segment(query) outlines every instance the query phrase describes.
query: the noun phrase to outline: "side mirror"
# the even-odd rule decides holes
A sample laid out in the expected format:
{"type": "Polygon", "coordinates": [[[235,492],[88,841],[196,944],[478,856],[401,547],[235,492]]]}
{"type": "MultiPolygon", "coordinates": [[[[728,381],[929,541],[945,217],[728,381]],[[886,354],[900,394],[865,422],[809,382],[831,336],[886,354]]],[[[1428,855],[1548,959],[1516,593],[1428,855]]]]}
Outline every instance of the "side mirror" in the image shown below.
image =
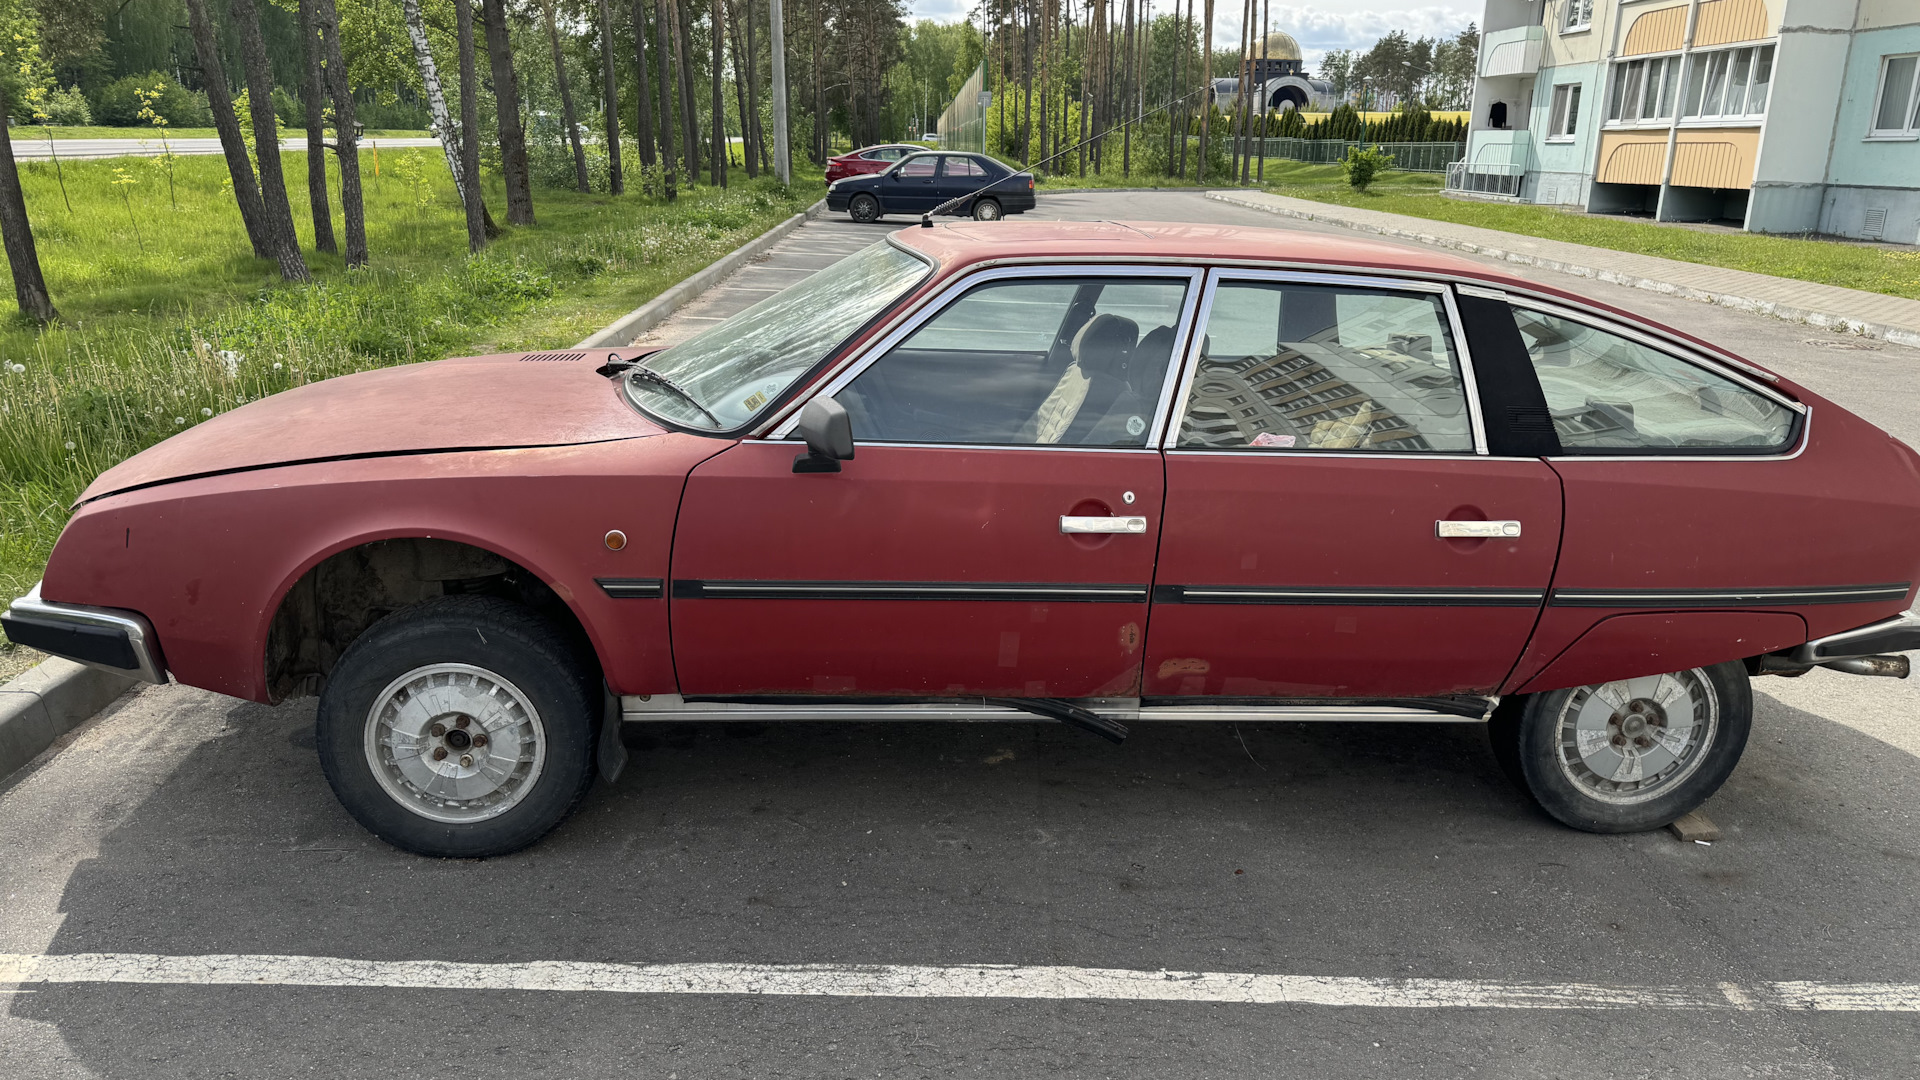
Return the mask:
{"type": "Polygon", "coordinates": [[[796,456],[793,466],[794,473],[841,472],[840,461],[853,459],[855,454],[850,417],[843,406],[832,398],[818,397],[808,403],[800,413],[796,429],[808,447],[808,452],[796,456]]]}

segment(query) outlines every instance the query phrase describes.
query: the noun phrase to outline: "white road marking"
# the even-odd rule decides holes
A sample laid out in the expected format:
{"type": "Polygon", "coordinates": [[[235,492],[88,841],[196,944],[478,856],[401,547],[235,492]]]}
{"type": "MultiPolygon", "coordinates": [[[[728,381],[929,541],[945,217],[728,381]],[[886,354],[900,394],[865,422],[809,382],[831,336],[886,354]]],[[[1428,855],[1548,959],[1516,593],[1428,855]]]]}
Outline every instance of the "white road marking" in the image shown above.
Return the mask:
{"type": "Polygon", "coordinates": [[[1389,1008],[1748,1010],[1920,1012],[1920,984],[1783,982],[1659,986],[1412,978],[1404,979],[1026,966],[627,964],[577,962],[467,963],[269,955],[174,956],[132,953],[85,953],[58,955],[0,954],[0,984],[127,984],[232,985],[717,995],[1158,1001],[1389,1008]]]}

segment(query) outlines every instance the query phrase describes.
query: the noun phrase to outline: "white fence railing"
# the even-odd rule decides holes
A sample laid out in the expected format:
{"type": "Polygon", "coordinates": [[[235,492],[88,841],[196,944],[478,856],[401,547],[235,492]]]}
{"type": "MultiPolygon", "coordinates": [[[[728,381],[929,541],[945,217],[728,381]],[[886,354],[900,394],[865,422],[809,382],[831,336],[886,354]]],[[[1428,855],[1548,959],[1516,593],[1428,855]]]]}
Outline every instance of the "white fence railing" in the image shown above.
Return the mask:
{"type": "Polygon", "coordinates": [[[1464,161],[1456,161],[1447,166],[1445,187],[1448,191],[1513,198],[1519,198],[1527,167],[1516,163],[1471,163],[1464,161]]]}

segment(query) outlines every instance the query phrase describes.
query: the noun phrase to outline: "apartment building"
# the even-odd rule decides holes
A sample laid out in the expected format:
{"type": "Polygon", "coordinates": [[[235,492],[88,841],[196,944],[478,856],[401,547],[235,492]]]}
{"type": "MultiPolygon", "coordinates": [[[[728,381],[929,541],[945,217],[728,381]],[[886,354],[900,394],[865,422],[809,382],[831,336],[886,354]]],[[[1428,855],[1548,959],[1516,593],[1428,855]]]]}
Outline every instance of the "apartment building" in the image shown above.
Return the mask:
{"type": "Polygon", "coordinates": [[[1487,0],[1467,156],[1449,173],[1448,188],[1460,193],[1530,202],[1581,206],[1596,212],[1644,212],[1665,220],[1729,220],[1757,233],[1820,233],[1912,244],[1920,241],[1920,0],[1487,0]]]}

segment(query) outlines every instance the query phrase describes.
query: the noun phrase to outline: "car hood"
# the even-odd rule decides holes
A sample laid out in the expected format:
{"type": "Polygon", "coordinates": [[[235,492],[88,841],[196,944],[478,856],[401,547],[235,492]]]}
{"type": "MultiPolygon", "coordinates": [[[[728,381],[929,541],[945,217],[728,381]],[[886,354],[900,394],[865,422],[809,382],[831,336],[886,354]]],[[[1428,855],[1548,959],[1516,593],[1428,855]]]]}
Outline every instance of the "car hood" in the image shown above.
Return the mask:
{"type": "Polygon", "coordinates": [[[641,437],[662,432],[623,399],[620,383],[596,372],[605,351],[505,354],[418,363],[347,375],[291,389],[206,420],[105,471],[81,494],[80,501],[164,482],[296,463],[442,451],[555,446],[641,437]]]}

